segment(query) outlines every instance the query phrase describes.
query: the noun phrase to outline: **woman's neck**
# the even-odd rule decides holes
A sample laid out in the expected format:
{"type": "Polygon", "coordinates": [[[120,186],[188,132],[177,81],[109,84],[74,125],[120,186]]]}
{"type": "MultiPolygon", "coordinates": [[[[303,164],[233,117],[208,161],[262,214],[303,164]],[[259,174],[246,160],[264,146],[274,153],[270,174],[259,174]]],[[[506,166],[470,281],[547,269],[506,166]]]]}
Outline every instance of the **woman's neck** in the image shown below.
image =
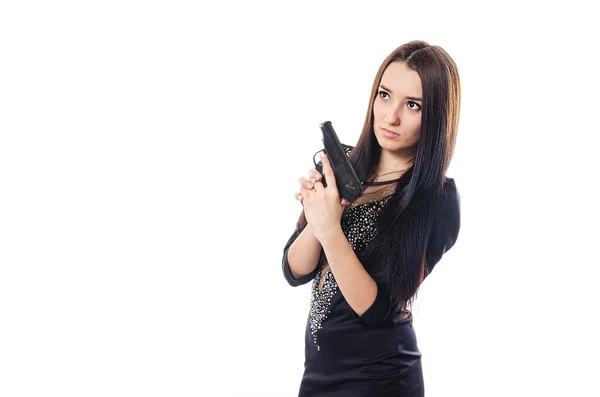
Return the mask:
{"type": "Polygon", "coordinates": [[[382,149],[378,165],[373,171],[378,175],[382,175],[387,173],[391,173],[387,179],[392,179],[397,178],[407,169],[412,165],[415,155],[414,150],[403,152],[398,151],[396,152],[392,152],[382,149]]]}

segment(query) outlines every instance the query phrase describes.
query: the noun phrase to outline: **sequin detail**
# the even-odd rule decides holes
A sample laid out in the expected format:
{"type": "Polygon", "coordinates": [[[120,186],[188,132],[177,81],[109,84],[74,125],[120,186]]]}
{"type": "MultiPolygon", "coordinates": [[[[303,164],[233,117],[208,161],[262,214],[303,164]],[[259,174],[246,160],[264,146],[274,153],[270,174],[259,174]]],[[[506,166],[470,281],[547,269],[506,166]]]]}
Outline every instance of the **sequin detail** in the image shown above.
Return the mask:
{"type": "MultiPolygon", "coordinates": [[[[373,239],[377,230],[376,225],[382,214],[385,203],[389,200],[389,196],[383,199],[372,203],[365,203],[349,209],[347,213],[343,216],[341,226],[345,235],[355,252],[362,252],[373,239]]],[[[317,349],[320,351],[320,346],[318,342],[318,332],[323,328],[323,323],[327,318],[330,312],[332,300],[338,290],[338,286],[334,276],[330,269],[326,264],[326,258],[322,255],[319,261],[319,268],[313,280],[309,317],[309,323],[311,335],[317,349]],[[325,278],[322,287],[319,288],[324,274],[325,278]]]]}
{"type": "Polygon", "coordinates": [[[312,337],[317,349],[320,350],[320,347],[317,341],[317,332],[322,328],[322,324],[330,312],[331,301],[338,289],[336,281],[329,267],[325,268],[325,262],[322,257],[320,263],[320,267],[313,281],[310,308],[309,324],[312,337]],[[323,274],[324,270],[326,272],[324,282],[322,288],[319,287],[323,274]]]}
{"type": "Polygon", "coordinates": [[[364,251],[369,243],[374,239],[377,230],[376,226],[382,216],[385,205],[391,196],[388,196],[380,200],[370,203],[365,203],[349,209],[345,216],[342,219],[342,229],[354,251],[358,253],[364,251]]]}

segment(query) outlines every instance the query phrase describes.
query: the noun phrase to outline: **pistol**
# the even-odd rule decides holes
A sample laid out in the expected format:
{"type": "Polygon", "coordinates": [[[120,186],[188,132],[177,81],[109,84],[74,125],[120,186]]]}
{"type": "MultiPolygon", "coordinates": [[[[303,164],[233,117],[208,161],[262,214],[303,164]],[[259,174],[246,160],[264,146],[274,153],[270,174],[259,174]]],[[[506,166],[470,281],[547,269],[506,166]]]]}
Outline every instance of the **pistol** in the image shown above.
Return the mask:
{"type": "MultiPolygon", "coordinates": [[[[362,184],[349,160],[348,155],[351,146],[345,145],[341,143],[330,121],[326,121],[319,125],[323,136],[322,141],[324,145],[323,151],[327,156],[334,172],[337,187],[341,198],[345,198],[348,202],[352,203],[363,194],[363,188],[362,184]]],[[[322,162],[316,163],[313,155],[313,163],[315,163],[315,168],[319,173],[323,174],[323,169],[322,162]]],[[[321,182],[327,186],[324,174],[321,182]]]]}

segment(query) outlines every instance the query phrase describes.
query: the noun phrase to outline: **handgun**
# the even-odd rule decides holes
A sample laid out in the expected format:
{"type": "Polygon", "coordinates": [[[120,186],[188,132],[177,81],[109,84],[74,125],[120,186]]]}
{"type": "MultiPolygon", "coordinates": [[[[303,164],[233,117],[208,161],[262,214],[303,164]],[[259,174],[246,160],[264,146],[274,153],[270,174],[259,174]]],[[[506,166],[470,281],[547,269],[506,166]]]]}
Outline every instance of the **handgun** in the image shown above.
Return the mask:
{"type": "MultiPolygon", "coordinates": [[[[334,172],[337,187],[339,192],[340,198],[345,198],[350,204],[363,194],[363,186],[354,169],[348,157],[348,150],[350,146],[341,143],[330,121],[326,121],[319,125],[323,136],[322,141],[324,145],[323,151],[327,156],[334,172]]],[[[323,170],[322,162],[316,163],[313,155],[313,160],[316,170],[323,175],[322,180],[323,185],[327,187],[323,170]]]]}

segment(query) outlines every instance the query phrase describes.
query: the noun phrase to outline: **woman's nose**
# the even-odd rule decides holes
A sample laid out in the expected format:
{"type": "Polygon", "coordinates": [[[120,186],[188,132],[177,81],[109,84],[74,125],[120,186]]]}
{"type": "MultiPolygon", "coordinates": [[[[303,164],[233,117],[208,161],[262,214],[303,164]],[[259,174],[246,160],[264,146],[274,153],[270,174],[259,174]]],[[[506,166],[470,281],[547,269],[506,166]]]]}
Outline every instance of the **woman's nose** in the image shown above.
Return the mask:
{"type": "Polygon", "coordinates": [[[387,113],[385,121],[390,125],[396,125],[400,124],[400,111],[399,106],[392,106],[387,113]]]}

